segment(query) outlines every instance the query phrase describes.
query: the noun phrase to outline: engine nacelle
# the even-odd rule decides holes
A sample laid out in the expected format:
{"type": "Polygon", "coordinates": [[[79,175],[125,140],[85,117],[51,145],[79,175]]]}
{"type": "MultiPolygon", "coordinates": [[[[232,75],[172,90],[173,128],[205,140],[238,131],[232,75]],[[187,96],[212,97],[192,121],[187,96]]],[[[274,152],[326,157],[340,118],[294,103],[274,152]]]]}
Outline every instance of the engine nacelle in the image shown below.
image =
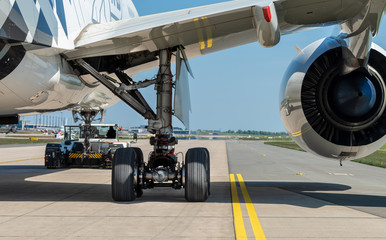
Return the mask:
{"type": "Polygon", "coordinates": [[[358,68],[353,71],[346,71],[344,61],[349,51],[339,39],[327,38],[318,41],[305,48],[302,53],[298,54],[287,70],[283,80],[281,95],[281,104],[280,108],[282,120],[286,129],[295,142],[304,149],[315,154],[332,159],[349,160],[364,157],[378,150],[386,141],[386,110],[386,51],[373,43],[367,68],[358,68]]]}

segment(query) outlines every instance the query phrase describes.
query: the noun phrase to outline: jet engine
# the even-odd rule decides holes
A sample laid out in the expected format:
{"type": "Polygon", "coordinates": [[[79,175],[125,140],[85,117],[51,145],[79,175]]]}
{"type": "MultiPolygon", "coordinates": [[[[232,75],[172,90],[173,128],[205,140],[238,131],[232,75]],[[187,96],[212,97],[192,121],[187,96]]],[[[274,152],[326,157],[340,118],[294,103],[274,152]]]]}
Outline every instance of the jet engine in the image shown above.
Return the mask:
{"type": "Polygon", "coordinates": [[[345,42],[331,37],[320,40],[310,45],[300,52],[288,68],[284,77],[280,96],[281,104],[280,108],[282,120],[287,131],[297,144],[308,151],[321,156],[334,159],[345,160],[357,159],[373,153],[385,143],[386,125],[386,51],[377,45],[372,44],[369,54],[367,65],[363,60],[354,58],[352,53],[346,46],[345,42]]]}

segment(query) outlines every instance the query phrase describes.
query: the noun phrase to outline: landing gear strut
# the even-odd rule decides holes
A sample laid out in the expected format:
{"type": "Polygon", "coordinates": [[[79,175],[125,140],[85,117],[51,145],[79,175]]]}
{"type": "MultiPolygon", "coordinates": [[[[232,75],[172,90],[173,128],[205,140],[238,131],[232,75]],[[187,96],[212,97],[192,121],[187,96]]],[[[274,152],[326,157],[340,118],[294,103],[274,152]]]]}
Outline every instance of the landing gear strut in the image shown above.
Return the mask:
{"type": "Polygon", "coordinates": [[[150,155],[147,163],[144,162],[142,151],[138,148],[125,148],[117,149],[114,157],[112,169],[112,196],[115,201],[132,201],[141,196],[144,189],[169,186],[175,189],[185,188],[185,197],[187,201],[205,201],[208,197],[210,193],[210,166],[209,151],[205,148],[195,148],[189,149],[186,155],[185,161],[179,161],[175,153],[175,146],[179,141],[173,136],[172,117],[172,96],[174,83],[171,68],[171,58],[172,54],[169,49],[164,49],[159,52],[159,71],[156,79],[142,82],[136,83],[122,72],[118,71],[115,73],[120,80],[119,87],[116,86],[117,82],[107,76],[100,74],[82,59],[77,60],[76,64],[93,76],[129,105],[148,120],[148,132],[155,134],[150,140],[153,150],[150,155]],[[140,86],[147,86],[154,83],[157,94],[157,108],[155,113],[151,110],[149,106],[137,90],[140,86]]]}
{"type": "Polygon", "coordinates": [[[100,112],[101,116],[101,119],[103,119],[103,110],[99,111],[78,111],[73,110],[73,117],[75,122],[81,119],[84,122],[82,131],[84,136],[84,146],[86,151],[84,152],[89,153],[90,151],[90,144],[89,139],[95,134],[91,128],[91,124],[95,119],[98,113],[99,112],[100,112]]]}

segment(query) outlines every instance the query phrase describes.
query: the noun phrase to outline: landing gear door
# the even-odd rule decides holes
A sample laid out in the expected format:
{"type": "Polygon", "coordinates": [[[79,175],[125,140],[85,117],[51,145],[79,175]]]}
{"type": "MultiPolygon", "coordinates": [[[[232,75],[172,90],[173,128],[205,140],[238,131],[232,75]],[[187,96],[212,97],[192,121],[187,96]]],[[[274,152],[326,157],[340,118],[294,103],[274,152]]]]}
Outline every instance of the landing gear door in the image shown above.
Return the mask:
{"type": "Polygon", "coordinates": [[[175,89],[174,108],[174,115],[184,124],[186,128],[189,128],[189,115],[191,111],[190,93],[189,86],[189,73],[192,75],[190,68],[185,55],[182,49],[178,48],[176,58],[176,85],[175,89]]]}

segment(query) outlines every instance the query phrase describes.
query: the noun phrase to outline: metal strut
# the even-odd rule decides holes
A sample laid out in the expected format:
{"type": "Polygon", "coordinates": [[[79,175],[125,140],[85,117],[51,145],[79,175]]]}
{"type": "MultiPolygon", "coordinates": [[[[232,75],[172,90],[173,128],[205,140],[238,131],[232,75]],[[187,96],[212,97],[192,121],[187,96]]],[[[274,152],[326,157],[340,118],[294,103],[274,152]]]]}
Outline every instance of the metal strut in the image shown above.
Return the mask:
{"type": "Polygon", "coordinates": [[[150,153],[147,165],[144,169],[148,171],[143,172],[143,176],[146,176],[145,186],[149,188],[157,186],[171,186],[176,189],[180,189],[183,185],[182,182],[182,169],[175,153],[175,146],[179,141],[173,136],[172,117],[172,104],[173,76],[171,70],[171,51],[167,49],[159,51],[159,71],[157,77],[156,89],[157,95],[157,117],[155,120],[149,119],[148,131],[155,134],[155,136],[150,138],[150,144],[154,146],[154,150],[150,153]],[[172,181],[172,183],[168,185],[167,181],[172,181]]]}
{"type": "Polygon", "coordinates": [[[171,68],[171,54],[168,49],[164,49],[159,51],[159,70],[157,78],[156,88],[157,94],[157,117],[155,120],[151,119],[149,120],[148,129],[149,132],[154,133],[166,135],[172,135],[173,131],[172,126],[172,90],[173,86],[171,68]]]}
{"type": "MultiPolygon", "coordinates": [[[[108,76],[105,76],[101,74],[90,65],[82,59],[76,59],[75,62],[87,72],[100,82],[118,97],[127,104],[131,107],[146,119],[156,119],[156,115],[146,102],[143,97],[138,90],[134,89],[129,91],[125,90],[125,88],[121,88],[122,84],[124,87],[128,82],[130,85],[130,82],[121,80],[122,82],[119,87],[109,80],[108,76]]],[[[122,74],[117,74],[118,78],[123,78],[126,76],[122,74]]]]}
{"type": "Polygon", "coordinates": [[[156,134],[156,139],[163,138],[171,139],[173,135],[172,118],[172,97],[173,85],[171,67],[171,58],[172,54],[169,49],[164,49],[159,51],[159,71],[156,80],[146,80],[142,82],[135,83],[128,75],[120,71],[116,71],[115,75],[119,78],[120,82],[106,75],[101,74],[84,60],[82,59],[78,59],[74,60],[76,64],[82,68],[96,79],[146,119],[148,119],[148,131],[151,133],[156,134]],[[157,94],[157,106],[156,115],[141,94],[137,89],[139,88],[148,86],[155,83],[157,94]]]}
{"type": "MultiPolygon", "coordinates": [[[[75,117],[78,112],[84,122],[84,126],[83,124],[82,129],[84,140],[84,146],[86,150],[86,153],[90,153],[90,144],[89,139],[93,137],[95,133],[92,129],[91,126],[92,121],[94,121],[99,111],[84,111],[76,112],[78,111],[73,111],[73,116],[75,121],[76,121],[75,117]]],[[[101,115],[103,115],[103,112],[101,112],[101,115]]]]}

